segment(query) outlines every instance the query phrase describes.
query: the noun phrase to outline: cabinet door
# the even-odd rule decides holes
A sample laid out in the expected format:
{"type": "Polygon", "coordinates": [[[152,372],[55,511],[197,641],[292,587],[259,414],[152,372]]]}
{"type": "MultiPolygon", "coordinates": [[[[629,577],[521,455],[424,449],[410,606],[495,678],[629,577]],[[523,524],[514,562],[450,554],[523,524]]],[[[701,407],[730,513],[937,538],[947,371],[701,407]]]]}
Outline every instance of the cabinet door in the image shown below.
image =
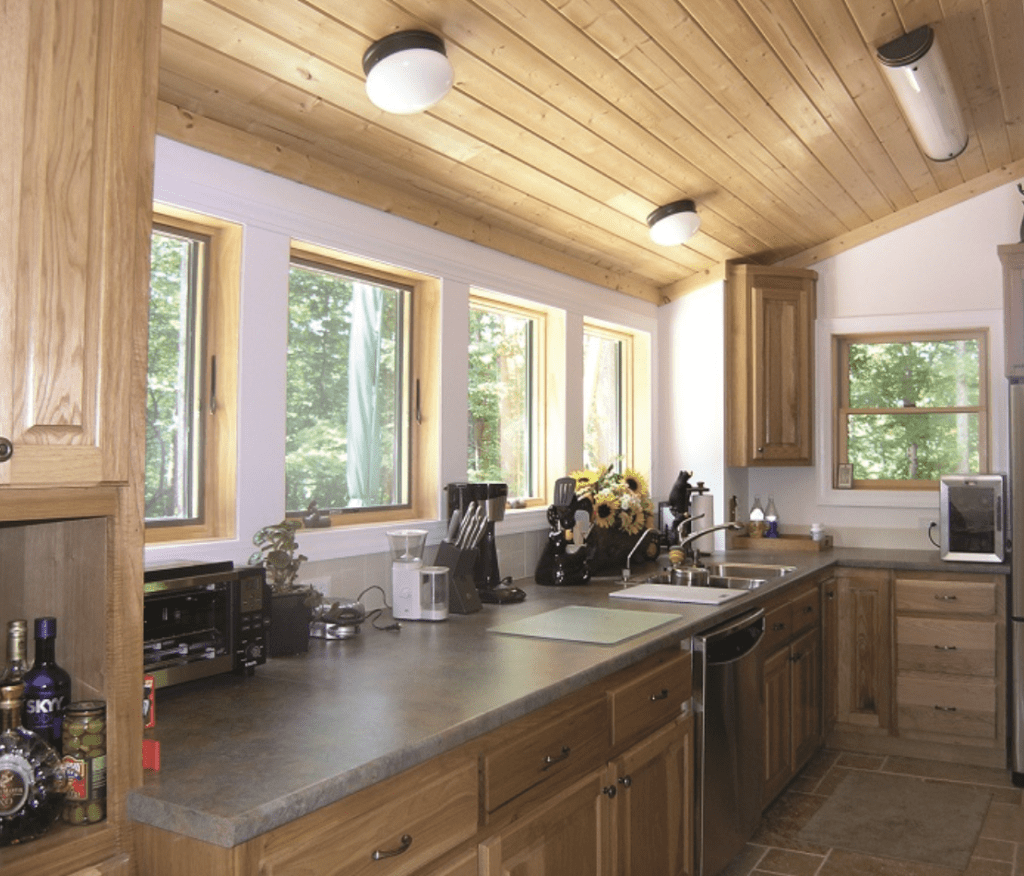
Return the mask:
{"type": "Polygon", "coordinates": [[[1003,264],[1004,284],[1005,373],[1007,377],[1024,377],[1024,243],[998,246],[998,252],[1003,264]]]}
{"type": "Polygon", "coordinates": [[[478,854],[475,848],[458,855],[455,859],[434,867],[429,867],[415,876],[478,876],[478,854]]]}
{"type": "Polygon", "coordinates": [[[812,465],[813,419],[815,284],[817,274],[811,271],[730,264],[727,269],[726,294],[726,353],[725,357],[727,464],[734,466],[771,465],[812,465]]]}
{"type": "Polygon", "coordinates": [[[890,573],[886,571],[840,569],[836,574],[838,604],[837,705],[839,723],[851,725],[862,731],[878,731],[887,735],[892,724],[892,618],[890,573]]]}
{"type": "Polygon", "coordinates": [[[612,837],[617,876],[646,876],[651,873],[669,876],[688,876],[693,870],[694,801],[693,770],[694,722],[692,716],[686,716],[662,729],[629,750],[614,762],[612,776],[616,792],[610,803],[612,837]]]}
{"type": "Polygon", "coordinates": [[[791,676],[790,649],[786,646],[773,653],[764,660],[762,690],[764,704],[764,784],[762,805],[766,805],[774,799],[789,780],[792,774],[791,676]]]}
{"type": "Polygon", "coordinates": [[[835,577],[830,576],[822,581],[822,633],[823,651],[822,655],[823,699],[823,734],[826,738],[834,728],[838,717],[838,597],[835,577]]]}
{"type": "Polygon", "coordinates": [[[5,61],[5,99],[0,105],[0,149],[11,172],[0,175],[0,202],[5,219],[0,244],[0,412],[0,433],[14,453],[0,464],[0,484],[58,485],[126,481],[133,448],[128,429],[129,398],[142,398],[133,382],[145,379],[145,321],[155,119],[156,64],[140,35],[158,3],[121,4],[107,0],[78,0],[71,4],[43,1],[5,5],[5,32],[0,42],[5,61]]]}
{"type": "Polygon", "coordinates": [[[605,769],[590,774],[482,843],[480,847],[480,876],[611,876],[605,829],[609,799],[603,792],[605,769]]]}
{"type": "Polygon", "coordinates": [[[792,709],[791,714],[792,744],[792,766],[794,771],[798,771],[817,749],[822,739],[822,665],[820,628],[815,628],[806,632],[793,642],[790,649],[792,709]]]}

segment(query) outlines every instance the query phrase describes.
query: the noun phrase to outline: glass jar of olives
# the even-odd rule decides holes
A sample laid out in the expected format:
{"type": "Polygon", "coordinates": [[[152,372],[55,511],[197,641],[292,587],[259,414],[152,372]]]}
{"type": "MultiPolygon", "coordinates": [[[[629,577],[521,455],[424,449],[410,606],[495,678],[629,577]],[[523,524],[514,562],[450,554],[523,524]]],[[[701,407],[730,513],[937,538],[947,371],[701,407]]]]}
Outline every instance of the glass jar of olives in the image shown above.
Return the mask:
{"type": "Polygon", "coordinates": [[[106,726],[105,705],[104,701],[81,701],[72,703],[66,709],[62,732],[64,768],[69,787],[62,814],[63,821],[70,824],[81,825],[93,824],[104,820],[106,813],[106,726]]]}

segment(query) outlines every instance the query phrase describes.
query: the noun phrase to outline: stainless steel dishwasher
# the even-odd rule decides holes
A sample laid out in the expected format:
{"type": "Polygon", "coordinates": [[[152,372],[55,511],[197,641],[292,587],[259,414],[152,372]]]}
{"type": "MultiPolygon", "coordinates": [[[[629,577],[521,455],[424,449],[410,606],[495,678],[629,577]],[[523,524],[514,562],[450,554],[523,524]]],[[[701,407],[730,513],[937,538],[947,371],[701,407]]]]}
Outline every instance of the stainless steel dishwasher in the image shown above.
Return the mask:
{"type": "Polygon", "coordinates": [[[743,848],[758,826],[761,815],[764,754],[760,648],[764,633],[764,609],[757,608],[693,638],[694,668],[694,696],[697,731],[696,876],[717,876],[743,848]]]}

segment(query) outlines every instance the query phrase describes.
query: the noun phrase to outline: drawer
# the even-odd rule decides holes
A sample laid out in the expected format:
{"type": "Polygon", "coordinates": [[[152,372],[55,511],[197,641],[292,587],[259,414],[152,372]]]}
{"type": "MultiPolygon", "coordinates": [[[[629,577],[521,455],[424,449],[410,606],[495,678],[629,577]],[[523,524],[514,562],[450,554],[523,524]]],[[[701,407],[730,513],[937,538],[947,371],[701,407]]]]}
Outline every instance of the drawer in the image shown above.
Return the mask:
{"type": "Polygon", "coordinates": [[[485,811],[491,812],[523,792],[567,770],[583,769],[598,757],[603,760],[608,747],[608,712],[606,698],[600,698],[573,711],[539,723],[519,737],[485,754],[483,758],[483,793],[485,811]]]}
{"type": "Polygon", "coordinates": [[[821,609],[820,589],[816,585],[799,593],[791,600],[793,634],[796,635],[812,627],[820,625],[821,609]]]}
{"type": "Polygon", "coordinates": [[[900,731],[911,730],[955,736],[995,740],[998,736],[996,722],[996,682],[967,677],[940,677],[911,674],[900,674],[897,679],[898,724],[900,731]]]}
{"type": "Polygon", "coordinates": [[[259,873],[263,876],[360,876],[403,876],[424,866],[475,834],[478,822],[478,776],[476,759],[466,757],[454,761],[443,757],[303,817],[260,838],[259,873]],[[375,860],[375,852],[384,855],[375,860]]]}
{"type": "Polygon", "coordinates": [[[997,624],[993,621],[976,621],[939,618],[899,617],[897,621],[897,665],[900,672],[919,672],[988,677],[997,677],[997,624]]]}
{"type": "Polygon", "coordinates": [[[692,692],[692,662],[690,653],[681,652],[669,658],[666,662],[607,692],[611,718],[611,744],[616,745],[658,728],[678,716],[684,703],[690,699],[692,692]]]}
{"type": "Polygon", "coordinates": [[[966,579],[953,581],[923,578],[919,579],[897,578],[895,583],[896,589],[896,612],[918,612],[945,615],[996,615],[998,587],[992,578],[981,577],[977,580],[966,579]]]}
{"type": "Polygon", "coordinates": [[[768,611],[765,616],[765,630],[764,643],[762,647],[762,653],[769,654],[789,642],[792,636],[792,605],[789,601],[782,605],[768,611]]]}

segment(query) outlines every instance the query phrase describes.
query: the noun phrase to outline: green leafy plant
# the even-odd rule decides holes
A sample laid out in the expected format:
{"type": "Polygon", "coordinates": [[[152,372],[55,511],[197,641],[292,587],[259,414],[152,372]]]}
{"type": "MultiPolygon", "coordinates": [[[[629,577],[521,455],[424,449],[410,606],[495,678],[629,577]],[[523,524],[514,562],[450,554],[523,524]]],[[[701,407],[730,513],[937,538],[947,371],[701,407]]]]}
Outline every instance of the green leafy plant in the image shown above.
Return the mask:
{"type": "Polygon", "coordinates": [[[298,553],[298,544],[295,538],[295,533],[302,525],[299,519],[284,519],[280,523],[264,527],[255,533],[252,539],[258,550],[251,555],[248,561],[250,565],[261,565],[266,568],[268,583],[274,593],[306,593],[305,604],[311,607],[319,605],[323,596],[314,586],[296,584],[296,579],[301,563],[308,559],[305,555],[298,553]]]}

